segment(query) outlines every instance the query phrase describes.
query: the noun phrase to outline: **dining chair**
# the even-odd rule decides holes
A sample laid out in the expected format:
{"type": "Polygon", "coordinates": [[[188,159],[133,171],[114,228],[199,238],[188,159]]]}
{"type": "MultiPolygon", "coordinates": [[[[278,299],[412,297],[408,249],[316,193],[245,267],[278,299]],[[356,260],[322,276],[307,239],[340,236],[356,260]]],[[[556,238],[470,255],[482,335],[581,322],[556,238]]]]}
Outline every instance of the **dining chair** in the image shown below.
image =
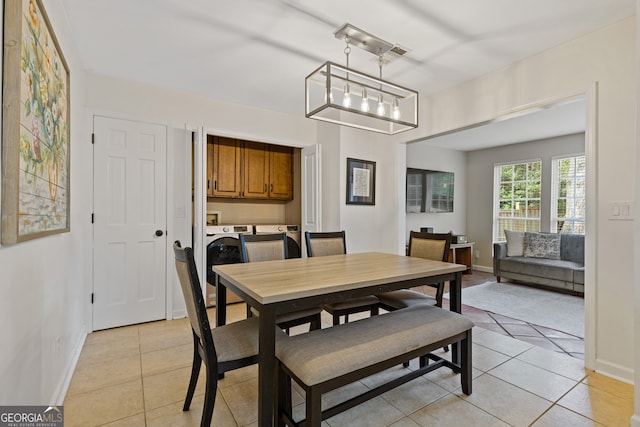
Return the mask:
{"type": "MultiPolygon", "coordinates": [[[[308,257],[336,255],[346,254],[346,244],[345,231],[331,232],[313,232],[305,231],[305,238],[308,257]]],[[[348,315],[368,311],[372,316],[378,314],[379,300],[376,296],[372,295],[350,298],[340,302],[323,305],[323,309],[332,315],[334,325],[340,324],[340,317],[344,315],[346,324],[350,320],[348,315]]]]}
{"type": "MultiPolygon", "coordinates": [[[[283,260],[287,259],[287,237],[285,233],[268,234],[240,235],[241,259],[243,263],[277,260],[283,260]]],[[[276,324],[288,333],[290,328],[292,327],[309,323],[312,330],[321,328],[321,315],[322,309],[319,307],[315,307],[282,314],[277,316],[276,320],[276,324]]],[[[260,314],[254,309],[248,306],[247,313],[248,316],[256,316],[260,314]]]]}
{"type": "MultiPolygon", "coordinates": [[[[409,244],[408,255],[410,256],[433,260],[448,262],[449,250],[452,237],[451,233],[426,233],[411,231],[409,244]]],[[[406,289],[388,292],[377,295],[380,301],[381,307],[391,311],[409,307],[418,304],[427,304],[442,307],[442,300],[444,292],[444,282],[436,284],[429,284],[429,286],[436,288],[436,293],[435,298],[424,293],[406,289]]]]}
{"type": "Polygon", "coordinates": [[[188,411],[194,394],[202,363],[206,370],[206,382],[203,411],[201,421],[201,427],[209,427],[211,423],[217,390],[218,377],[228,371],[258,363],[258,350],[259,318],[248,318],[211,329],[208,318],[201,286],[197,272],[192,248],[186,247],[182,248],[179,241],[175,241],[173,246],[174,250],[176,268],[183,294],[192,331],[194,348],[191,375],[184,404],[183,411],[188,411]]]}
{"type": "MultiPolygon", "coordinates": [[[[452,237],[452,233],[427,233],[411,231],[408,251],[408,255],[421,258],[439,261],[448,262],[450,248],[452,237]]],[[[427,294],[409,289],[405,289],[388,292],[377,295],[380,301],[380,306],[386,310],[391,311],[397,310],[423,304],[434,305],[442,309],[442,301],[444,292],[445,282],[434,284],[427,285],[436,288],[436,293],[435,298],[427,294]]],[[[448,352],[448,345],[442,348],[448,352]]]]}

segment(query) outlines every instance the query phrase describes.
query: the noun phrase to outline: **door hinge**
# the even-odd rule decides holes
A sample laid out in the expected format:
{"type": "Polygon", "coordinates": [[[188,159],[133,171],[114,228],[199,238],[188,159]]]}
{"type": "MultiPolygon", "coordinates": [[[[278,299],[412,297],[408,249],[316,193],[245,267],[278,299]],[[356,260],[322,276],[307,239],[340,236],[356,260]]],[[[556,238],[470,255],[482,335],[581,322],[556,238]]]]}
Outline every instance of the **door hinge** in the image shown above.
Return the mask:
{"type": "Polygon", "coordinates": [[[91,304],[94,304],[94,293],[92,293],[91,296],[91,304]]]}
{"type": "Polygon", "coordinates": [[[95,220],[94,216],[94,213],[92,213],[91,216],[91,223],[94,224],[94,218],[95,220]]]}
{"type": "Polygon", "coordinates": [[[96,134],[92,133],[91,138],[91,143],[94,144],[95,144],[95,135],[96,134]]]}

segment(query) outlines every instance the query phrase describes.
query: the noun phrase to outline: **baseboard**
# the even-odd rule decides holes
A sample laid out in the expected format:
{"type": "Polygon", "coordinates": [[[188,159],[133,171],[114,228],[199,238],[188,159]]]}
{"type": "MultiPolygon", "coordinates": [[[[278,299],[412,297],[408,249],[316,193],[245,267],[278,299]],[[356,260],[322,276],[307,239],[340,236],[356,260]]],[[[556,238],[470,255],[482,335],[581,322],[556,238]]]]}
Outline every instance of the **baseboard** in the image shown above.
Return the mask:
{"type": "Polygon", "coordinates": [[[472,270],[476,270],[482,272],[489,273],[493,273],[493,268],[491,267],[481,266],[477,265],[473,265],[472,268],[472,270]]]}
{"type": "Polygon", "coordinates": [[[72,353],[72,356],[56,388],[50,401],[51,402],[56,405],[63,405],[72,377],[76,367],[88,333],[87,329],[83,329],[80,334],[80,336],[72,353]]]}
{"type": "Polygon", "coordinates": [[[634,414],[631,419],[630,424],[631,427],[640,427],[640,415],[634,414]]]}
{"type": "Polygon", "coordinates": [[[634,385],[634,374],[633,370],[623,366],[616,364],[596,359],[596,372],[603,375],[607,376],[622,382],[634,385]]]}

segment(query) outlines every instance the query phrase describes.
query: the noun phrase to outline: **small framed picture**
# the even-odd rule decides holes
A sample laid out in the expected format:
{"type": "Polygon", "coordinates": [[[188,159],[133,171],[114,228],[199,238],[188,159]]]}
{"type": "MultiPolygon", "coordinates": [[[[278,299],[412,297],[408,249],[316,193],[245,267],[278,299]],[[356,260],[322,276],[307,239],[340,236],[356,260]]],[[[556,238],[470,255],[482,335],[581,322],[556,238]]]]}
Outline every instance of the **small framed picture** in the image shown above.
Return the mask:
{"type": "Polygon", "coordinates": [[[346,204],[371,205],[375,205],[375,185],[376,163],[372,161],[360,160],[359,159],[347,158],[347,181],[346,204]]]}

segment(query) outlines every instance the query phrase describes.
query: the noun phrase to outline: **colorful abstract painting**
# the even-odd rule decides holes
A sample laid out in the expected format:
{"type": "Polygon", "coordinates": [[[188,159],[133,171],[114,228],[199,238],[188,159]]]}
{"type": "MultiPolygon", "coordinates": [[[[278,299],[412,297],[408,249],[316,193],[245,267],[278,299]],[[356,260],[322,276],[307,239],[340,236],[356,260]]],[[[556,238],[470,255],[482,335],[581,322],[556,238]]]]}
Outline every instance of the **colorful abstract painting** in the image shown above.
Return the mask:
{"type": "Polygon", "coordinates": [[[12,0],[5,2],[5,43],[5,49],[3,131],[3,160],[2,243],[12,243],[69,230],[69,71],[41,2],[37,0],[12,0]],[[7,95],[11,101],[6,103],[7,95]],[[16,20],[20,25],[16,29],[16,20]]]}

